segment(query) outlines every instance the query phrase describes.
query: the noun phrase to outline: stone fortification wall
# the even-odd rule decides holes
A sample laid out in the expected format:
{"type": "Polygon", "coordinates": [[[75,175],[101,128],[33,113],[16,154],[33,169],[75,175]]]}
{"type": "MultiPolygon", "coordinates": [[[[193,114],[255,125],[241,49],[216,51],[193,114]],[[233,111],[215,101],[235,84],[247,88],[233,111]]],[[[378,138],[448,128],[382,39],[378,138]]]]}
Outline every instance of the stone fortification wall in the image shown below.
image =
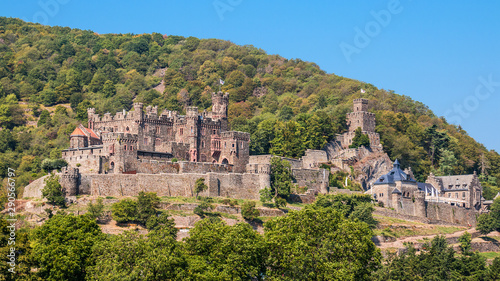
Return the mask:
{"type": "Polygon", "coordinates": [[[171,173],[175,174],[184,173],[211,173],[209,172],[218,173],[228,173],[232,172],[232,165],[201,162],[191,162],[183,161],[179,162],[163,161],[151,160],[143,159],[139,159],[137,166],[137,173],[153,174],[166,173],[171,173]]]}
{"type": "Polygon", "coordinates": [[[426,216],[432,221],[442,221],[454,223],[463,225],[467,225],[476,226],[477,222],[476,220],[479,213],[473,209],[467,209],[462,207],[454,206],[449,205],[449,204],[433,202],[425,202],[426,206],[426,216]]]}
{"type": "Polygon", "coordinates": [[[183,162],[179,162],[180,168],[179,173],[207,173],[211,172],[218,173],[228,173],[232,172],[233,166],[228,164],[221,164],[202,162],[193,162],[181,161],[183,162]]]}
{"type": "Polygon", "coordinates": [[[249,163],[252,164],[269,164],[271,159],[271,155],[252,155],[250,156],[249,157],[249,163]]]}
{"type": "Polygon", "coordinates": [[[24,198],[41,198],[42,196],[42,190],[45,185],[44,181],[49,176],[44,176],[40,178],[35,180],[28,185],[24,188],[23,197],[24,198]]]}
{"type": "Polygon", "coordinates": [[[306,186],[310,189],[313,189],[321,193],[327,193],[328,183],[329,183],[328,179],[329,173],[326,169],[292,169],[292,173],[295,179],[298,186],[306,186]]]}
{"type": "Polygon", "coordinates": [[[302,162],[302,166],[305,168],[317,168],[319,165],[319,163],[327,163],[328,161],[327,153],[325,151],[321,150],[313,150],[310,149],[306,150],[305,155],[301,158],[302,162]]]}
{"type": "Polygon", "coordinates": [[[80,149],[63,151],[63,159],[67,161],[69,167],[78,167],[81,173],[99,173],[102,169],[102,165],[103,163],[102,158],[99,154],[103,148],[101,147],[94,149],[80,149]]]}
{"type": "Polygon", "coordinates": [[[140,191],[151,192],[156,192],[158,196],[182,196],[189,197],[195,195],[194,190],[195,181],[199,178],[204,178],[209,189],[199,195],[259,200],[260,196],[258,192],[260,189],[265,187],[266,180],[269,181],[269,176],[262,174],[245,174],[229,173],[225,174],[217,173],[188,173],[186,174],[135,174],[131,175],[123,174],[91,175],[84,175],[87,179],[81,182],[91,186],[83,187],[83,188],[90,191],[90,195],[97,196],[136,196],[140,191]]]}
{"type": "Polygon", "coordinates": [[[137,162],[137,173],[153,174],[166,173],[178,173],[180,169],[180,164],[178,163],[173,163],[170,161],[162,161],[142,159],[138,159],[137,162]]]}

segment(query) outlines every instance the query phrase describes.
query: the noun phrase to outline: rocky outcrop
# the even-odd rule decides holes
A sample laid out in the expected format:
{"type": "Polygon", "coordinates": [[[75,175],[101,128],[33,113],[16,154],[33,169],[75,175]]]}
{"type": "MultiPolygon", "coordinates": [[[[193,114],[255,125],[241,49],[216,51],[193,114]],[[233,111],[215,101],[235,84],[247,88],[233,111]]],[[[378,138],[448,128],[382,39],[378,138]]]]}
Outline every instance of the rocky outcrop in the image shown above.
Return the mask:
{"type": "Polygon", "coordinates": [[[374,152],[355,163],[353,167],[355,172],[356,176],[355,180],[361,184],[364,190],[370,189],[370,184],[374,182],[376,179],[390,171],[392,167],[392,162],[388,156],[385,152],[374,152]]]}

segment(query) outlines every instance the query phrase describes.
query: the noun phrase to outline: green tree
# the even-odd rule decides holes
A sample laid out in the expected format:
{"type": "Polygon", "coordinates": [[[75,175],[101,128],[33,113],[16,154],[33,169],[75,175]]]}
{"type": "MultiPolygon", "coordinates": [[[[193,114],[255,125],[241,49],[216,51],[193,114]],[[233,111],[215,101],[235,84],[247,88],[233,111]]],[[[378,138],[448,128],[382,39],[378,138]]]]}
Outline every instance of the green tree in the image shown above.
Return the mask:
{"type": "Polygon", "coordinates": [[[470,280],[485,280],[486,268],[485,259],[480,256],[476,253],[458,257],[452,247],[449,247],[444,236],[435,236],[430,243],[426,243],[422,246],[422,250],[418,254],[413,245],[407,245],[407,251],[404,253],[389,260],[387,265],[381,270],[374,274],[374,280],[470,280]]]}
{"type": "Polygon", "coordinates": [[[196,195],[197,198],[199,194],[200,193],[208,189],[208,187],[205,183],[205,179],[203,178],[198,178],[195,182],[194,191],[196,195]]]}
{"type": "Polygon", "coordinates": [[[477,222],[477,230],[478,230],[483,234],[487,234],[495,230],[500,230],[500,198],[498,198],[493,201],[493,203],[490,207],[490,212],[488,213],[482,214],[478,217],[477,222]]]}
{"type": "Polygon", "coordinates": [[[463,255],[470,255],[471,253],[471,244],[472,236],[469,232],[465,232],[464,234],[459,237],[460,248],[462,252],[463,255]]]}
{"type": "Polygon", "coordinates": [[[272,154],[281,156],[294,158],[296,157],[300,157],[305,153],[304,128],[300,124],[294,121],[289,121],[285,123],[281,122],[277,122],[275,126],[274,133],[274,138],[271,142],[271,147],[269,152],[272,154]]]}
{"type": "Polygon", "coordinates": [[[351,148],[357,148],[362,146],[367,147],[371,146],[370,145],[370,140],[368,136],[368,135],[362,133],[362,131],[360,127],[358,127],[355,131],[355,135],[353,139],[352,140],[352,144],[348,147],[351,148]]]}
{"type": "Polygon", "coordinates": [[[147,193],[142,191],[138,193],[137,207],[136,220],[145,226],[148,220],[148,219],[156,215],[158,206],[160,202],[160,198],[153,192],[149,192],[147,193]]]}
{"type": "Polygon", "coordinates": [[[51,122],[50,112],[47,110],[43,110],[40,115],[37,125],[39,127],[45,124],[50,124],[51,122]]]}
{"type": "Polygon", "coordinates": [[[87,205],[87,213],[90,217],[94,219],[98,219],[101,215],[102,216],[104,209],[103,199],[100,196],[98,199],[97,197],[96,203],[89,202],[87,205]]]}
{"type": "Polygon", "coordinates": [[[93,245],[103,237],[99,227],[93,219],[87,216],[79,216],[60,214],[56,214],[41,226],[34,231],[32,236],[34,248],[33,255],[37,270],[35,275],[45,280],[85,280],[87,268],[96,261],[91,257],[93,245]]]}
{"type": "Polygon", "coordinates": [[[255,220],[260,214],[259,210],[255,208],[256,203],[253,201],[247,201],[249,202],[245,202],[242,207],[241,212],[242,217],[246,220],[251,221],[255,220]]]}
{"type": "Polygon", "coordinates": [[[439,165],[438,173],[440,175],[449,175],[454,174],[454,170],[456,165],[457,165],[457,160],[453,152],[448,150],[442,150],[440,154],[441,154],[440,167],[439,165]]]}
{"type": "Polygon", "coordinates": [[[325,208],[332,208],[338,211],[343,214],[345,218],[353,219],[357,219],[368,224],[372,228],[376,227],[377,221],[374,219],[372,214],[374,210],[373,206],[371,205],[372,199],[371,195],[365,194],[341,194],[333,194],[319,195],[313,205],[318,207],[325,208]]]}
{"type": "Polygon", "coordinates": [[[102,91],[103,94],[105,98],[113,97],[116,93],[116,88],[113,82],[109,80],[107,80],[104,84],[102,91]]]}
{"type": "Polygon", "coordinates": [[[94,108],[95,106],[93,103],[86,99],[81,102],[78,105],[76,109],[76,119],[81,121],[85,123],[88,122],[88,114],[87,109],[90,108],[94,108]]]}
{"type": "Polygon", "coordinates": [[[189,257],[189,269],[192,273],[192,280],[263,280],[265,269],[266,245],[262,236],[256,232],[246,223],[239,223],[233,226],[227,226],[224,222],[219,219],[210,218],[204,219],[196,223],[194,228],[190,230],[190,236],[185,239],[185,246],[187,257],[189,257]]]}
{"type": "Polygon", "coordinates": [[[267,261],[268,270],[266,276],[271,280],[368,280],[372,272],[380,266],[381,256],[380,252],[371,240],[373,234],[366,224],[345,219],[343,214],[331,208],[315,208],[310,205],[299,211],[289,212],[287,216],[274,218],[265,224],[265,238],[269,248],[269,255],[267,261]]]}
{"type": "Polygon", "coordinates": [[[54,174],[50,174],[45,180],[45,186],[42,190],[42,194],[48,201],[51,204],[63,207],[65,206],[65,197],[63,189],[59,182],[59,177],[54,174]]]}
{"type": "Polygon", "coordinates": [[[119,235],[113,235],[96,243],[92,250],[92,254],[91,259],[96,263],[88,268],[87,280],[121,280],[125,281],[140,280],[184,280],[188,277],[186,257],[183,254],[181,245],[174,238],[166,236],[158,236],[158,232],[150,232],[147,238],[135,232],[127,231],[119,235]]]}
{"type": "Polygon", "coordinates": [[[290,194],[291,190],[293,186],[293,177],[291,169],[291,166],[289,162],[279,157],[271,157],[271,187],[270,191],[274,199],[279,198],[287,199],[290,194]]]}
{"type": "Polygon", "coordinates": [[[112,210],[112,218],[118,222],[123,223],[136,220],[137,216],[137,201],[131,199],[129,198],[125,198],[127,199],[123,199],[118,202],[113,204],[111,208],[112,210]]]}

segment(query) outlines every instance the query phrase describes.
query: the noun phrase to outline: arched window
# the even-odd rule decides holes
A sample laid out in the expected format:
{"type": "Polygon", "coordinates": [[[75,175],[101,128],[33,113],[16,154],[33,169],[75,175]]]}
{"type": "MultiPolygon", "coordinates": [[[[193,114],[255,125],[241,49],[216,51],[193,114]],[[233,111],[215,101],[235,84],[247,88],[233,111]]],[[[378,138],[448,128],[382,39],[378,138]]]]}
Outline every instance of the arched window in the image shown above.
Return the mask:
{"type": "Polygon", "coordinates": [[[127,145],[124,145],[124,149],[126,152],[127,148],[127,145]]]}

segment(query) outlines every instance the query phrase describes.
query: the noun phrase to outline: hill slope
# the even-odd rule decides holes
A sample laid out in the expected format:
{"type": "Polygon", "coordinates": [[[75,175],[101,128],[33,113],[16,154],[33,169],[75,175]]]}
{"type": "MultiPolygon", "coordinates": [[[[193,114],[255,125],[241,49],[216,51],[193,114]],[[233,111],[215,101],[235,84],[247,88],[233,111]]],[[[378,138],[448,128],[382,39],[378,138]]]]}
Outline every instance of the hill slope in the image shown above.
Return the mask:
{"type": "Polygon", "coordinates": [[[377,126],[384,148],[392,159],[399,158],[404,166],[410,165],[419,180],[424,180],[431,170],[438,174],[465,174],[478,170],[482,175],[486,199],[495,195],[500,181],[500,157],[496,151],[488,151],[459,127],[449,124],[442,118],[438,118],[423,104],[408,97],[378,88],[370,84],[326,73],[315,64],[268,54],[252,46],[239,46],[227,41],[163,35],[158,33],[137,35],[129,34],[97,34],[93,32],[65,27],[49,27],[9,18],[0,18],[0,128],[0,176],[5,179],[8,167],[16,169],[19,175],[18,186],[22,187],[43,174],[42,161],[47,158],[60,158],[60,151],[69,145],[68,136],[78,123],[86,123],[86,107],[94,106],[100,114],[130,109],[134,100],[182,112],[185,106],[198,106],[200,110],[211,109],[210,93],[219,89],[219,78],[225,81],[222,90],[230,93],[229,115],[232,129],[250,132],[252,136],[251,154],[271,153],[291,157],[300,157],[307,148],[318,149],[337,134],[345,131],[345,114],[349,112],[354,98],[364,97],[371,100],[371,110],[376,113],[377,126]],[[38,123],[38,127],[28,126],[38,123]]]}

